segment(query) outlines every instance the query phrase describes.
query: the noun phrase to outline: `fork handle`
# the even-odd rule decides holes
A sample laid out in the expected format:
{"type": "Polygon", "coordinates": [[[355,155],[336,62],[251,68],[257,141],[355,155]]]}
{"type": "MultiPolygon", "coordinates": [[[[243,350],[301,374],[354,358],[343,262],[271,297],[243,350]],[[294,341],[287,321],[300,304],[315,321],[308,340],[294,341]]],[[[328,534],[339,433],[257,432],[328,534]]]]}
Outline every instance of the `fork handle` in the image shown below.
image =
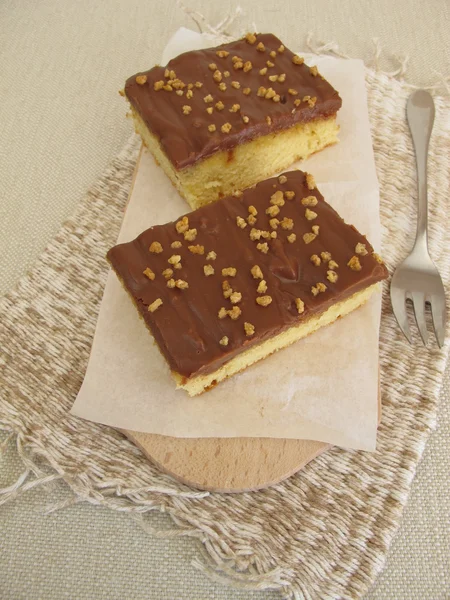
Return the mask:
{"type": "Polygon", "coordinates": [[[417,228],[416,239],[414,248],[420,250],[427,250],[428,242],[427,230],[428,224],[427,174],[427,166],[428,148],[434,121],[435,111],[433,99],[429,93],[424,90],[418,90],[409,97],[407,104],[407,119],[414,145],[416,157],[418,185],[418,201],[417,228]]]}

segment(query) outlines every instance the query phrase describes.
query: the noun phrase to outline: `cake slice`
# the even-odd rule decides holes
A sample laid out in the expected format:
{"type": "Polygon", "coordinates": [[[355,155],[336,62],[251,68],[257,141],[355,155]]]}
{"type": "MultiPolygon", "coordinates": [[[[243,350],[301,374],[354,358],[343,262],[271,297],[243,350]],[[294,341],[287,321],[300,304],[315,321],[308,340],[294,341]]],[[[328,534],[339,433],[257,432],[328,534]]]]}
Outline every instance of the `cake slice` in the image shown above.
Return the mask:
{"type": "Polygon", "coordinates": [[[352,226],[346,224],[316,189],[312,176],[299,171],[293,171],[261,183],[235,197],[228,197],[183,216],[177,221],[147,229],[133,241],[113,247],[106,256],[137,308],[167,361],[178,386],[194,397],[254,363],[345,315],[363,304],[377,288],[377,283],[387,277],[387,269],[366,238],[352,226]]]}
{"type": "Polygon", "coordinates": [[[131,105],[131,113],[137,131],[148,148],[182,195],[194,209],[257,183],[288,167],[294,162],[337,142],[338,127],[335,116],[341,105],[341,100],[337,92],[320,74],[315,66],[307,67],[302,58],[292,53],[272,34],[249,34],[243,39],[214,48],[187,52],[170,61],[166,67],[158,66],[130,77],[126,83],[124,92],[131,105]]]}

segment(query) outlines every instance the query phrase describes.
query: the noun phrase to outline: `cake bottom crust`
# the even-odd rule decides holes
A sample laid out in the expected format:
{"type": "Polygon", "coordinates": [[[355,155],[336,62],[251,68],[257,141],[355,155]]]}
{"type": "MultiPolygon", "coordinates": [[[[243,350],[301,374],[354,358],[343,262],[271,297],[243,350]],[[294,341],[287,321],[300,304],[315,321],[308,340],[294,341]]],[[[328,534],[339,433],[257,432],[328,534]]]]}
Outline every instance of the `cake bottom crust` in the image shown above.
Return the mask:
{"type": "Polygon", "coordinates": [[[339,129],[335,116],[296,125],[286,130],[259,137],[236,147],[232,150],[219,152],[193,165],[177,171],[164,153],[157,138],[149,130],[137,112],[132,108],[131,113],[136,131],[179,192],[187,201],[193,210],[231,194],[237,191],[245,189],[286,169],[296,161],[304,159],[330,145],[337,143],[339,129]]]}
{"type": "Polygon", "coordinates": [[[311,334],[320,328],[330,324],[363,305],[379,287],[378,283],[357,292],[348,298],[336,303],[320,314],[314,315],[307,320],[286,330],[279,334],[239,354],[223,365],[217,370],[208,374],[193,376],[187,379],[175,372],[171,373],[177,383],[177,388],[184,389],[192,398],[210,389],[225,379],[234,375],[275,352],[311,334]]]}

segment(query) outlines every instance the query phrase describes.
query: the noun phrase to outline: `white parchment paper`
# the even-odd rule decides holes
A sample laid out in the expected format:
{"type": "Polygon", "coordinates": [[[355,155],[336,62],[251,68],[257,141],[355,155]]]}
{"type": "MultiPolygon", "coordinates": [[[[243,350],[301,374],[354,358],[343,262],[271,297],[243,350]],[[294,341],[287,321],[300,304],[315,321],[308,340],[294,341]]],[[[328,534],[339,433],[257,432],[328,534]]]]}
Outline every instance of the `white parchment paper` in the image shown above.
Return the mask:
{"type": "MultiPolygon", "coordinates": [[[[80,417],[120,428],[179,437],[270,437],[318,440],[349,448],[371,450],[375,449],[378,412],[378,338],[381,301],[379,293],[367,305],[334,324],[260,362],[199,397],[191,398],[182,390],[176,390],[168,368],[136,310],[114,274],[109,272],[88,366],[83,384],[71,412],[80,417]]],[[[361,61],[306,56],[307,64],[317,64],[319,70],[340,93],[344,104],[337,117],[341,127],[340,143],[295,166],[314,174],[319,190],[347,221],[353,223],[378,248],[380,238],[379,195],[369,127],[363,65],[361,61]]],[[[119,243],[129,241],[150,226],[167,222],[186,212],[187,205],[146,150],[142,157],[119,237],[119,243]]],[[[164,53],[162,64],[182,51],[214,45],[211,39],[182,28],[173,36],[164,53]]]]}

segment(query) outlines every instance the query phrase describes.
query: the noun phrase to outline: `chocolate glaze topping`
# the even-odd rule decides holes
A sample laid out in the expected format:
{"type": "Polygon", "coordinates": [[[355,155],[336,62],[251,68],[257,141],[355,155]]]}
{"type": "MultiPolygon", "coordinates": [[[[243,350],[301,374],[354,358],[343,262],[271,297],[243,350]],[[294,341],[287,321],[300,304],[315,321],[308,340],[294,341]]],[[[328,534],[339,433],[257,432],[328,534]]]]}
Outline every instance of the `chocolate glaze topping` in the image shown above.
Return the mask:
{"type": "Polygon", "coordinates": [[[125,94],[150,131],[156,136],[169,160],[179,170],[219,151],[230,150],[239,144],[263,135],[288,128],[297,123],[327,118],[336,114],[342,103],[337,91],[313,69],[304,64],[294,64],[294,54],[282,45],[281,41],[272,34],[257,34],[255,38],[243,39],[214,48],[183,53],[168,63],[167,67],[156,66],[150,70],[136,74],[128,79],[125,86],[125,94]],[[257,95],[261,87],[266,89],[265,95],[257,95]]]}
{"type": "Polygon", "coordinates": [[[301,170],[285,173],[287,181],[271,178],[244,192],[240,198],[228,197],[186,215],[188,223],[178,220],[178,229],[189,228],[186,232],[179,233],[175,222],[149,228],[132,242],[115,246],[108,253],[108,259],[134,301],[172,370],[187,378],[193,375],[211,372],[239,353],[322,311],[359,290],[387,277],[387,269],[379,260],[368,241],[352,225],[347,225],[326,201],[301,170]],[[260,267],[267,289],[257,290],[262,278],[253,277],[251,270],[256,264],[260,267]],[[230,312],[235,306],[242,313],[234,320],[227,314],[223,319],[218,317],[221,307],[230,312]],[[234,305],[230,297],[224,297],[223,281],[239,294],[234,305]],[[265,213],[267,209],[276,206],[281,197],[284,201],[276,218],[265,213]],[[175,282],[187,282],[189,288],[167,287],[168,275],[175,282]],[[265,232],[276,232],[277,238],[258,237],[253,230],[265,232]],[[265,306],[257,303],[257,298],[271,297],[271,303],[265,306]],[[247,336],[244,323],[254,325],[254,335],[247,336]],[[163,302],[152,313],[147,308],[159,299],[163,302]],[[181,257],[181,268],[174,268],[173,255],[181,257]],[[222,275],[222,269],[236,269],[236,275],[222,275]],[[153,280],[143,273],[147,268],[154,276],[153,280]],[[320,226],[316,237],[312,238],[314,226],[320,226]],[[227,346],[218,343],[225,337],[229,338],[227,346]],[[270,223],[271,218],[278,219],[282,224],[270,223]],[[305,306],[300,313],[298,298],[305,306]],[[292,243],[288,239],[293,233],[297,237],[292,243]],[[169,267],[174,273],[162,274],[169,267]]]}

